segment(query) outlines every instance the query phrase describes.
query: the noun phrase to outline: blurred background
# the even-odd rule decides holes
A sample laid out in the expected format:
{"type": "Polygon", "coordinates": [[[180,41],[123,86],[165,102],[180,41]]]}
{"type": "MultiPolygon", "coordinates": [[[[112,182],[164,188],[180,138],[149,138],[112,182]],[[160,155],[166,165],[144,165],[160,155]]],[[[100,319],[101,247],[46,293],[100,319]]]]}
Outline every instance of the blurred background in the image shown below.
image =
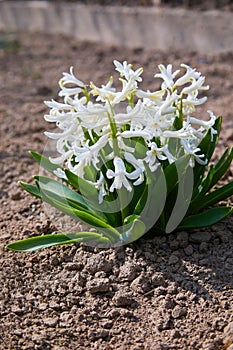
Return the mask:
{"type": "MultiPolygon", "coordinates": [[[[233,9],[233,0],[47,0],[53,2],[72,2],[86,4],[115,5],[138,6],[147,6],[162,5],[177,6],[181,6],[187,8],[196,8],[205,10],[210,9],[216,8],[227,9],[233,9]]],[[[25,0],[28,1],[39,1],[37,0],[25,0]]]]}

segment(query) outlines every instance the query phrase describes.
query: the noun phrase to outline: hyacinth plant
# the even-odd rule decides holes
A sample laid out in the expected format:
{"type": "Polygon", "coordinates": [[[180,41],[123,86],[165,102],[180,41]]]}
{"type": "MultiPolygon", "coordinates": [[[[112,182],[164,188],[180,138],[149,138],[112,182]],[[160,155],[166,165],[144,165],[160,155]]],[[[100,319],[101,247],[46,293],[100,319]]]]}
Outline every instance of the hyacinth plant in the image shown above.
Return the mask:
{"type": "Polygon", "coordinates": [[[133,242],[149,231],[153,234],[159,234],[210,226],[230,215],[233,210],[232,206],[226,206],[223,201],[233,194],[233,182],[220,186],[218,182],[230,167],[233,156],[233,150],[227,149],[216,163],[210,163],[219,136],[222,117],[216,117],[210,110],[204,120],[193,116],[197,105],[203,104],[208,98],[199,96],[199,92],[209,88],[204,85],[205,77],[188,65],[181,64],[181,70],[172,71],[172,65],[159,65],[159,72],[154,77],[163,80],[159,91],[143,91],[138,86],[142,79],[143,68],[133,70],[131,63],[114,61],[115,68],[118,73],[122,89],[115,89],[112,76],[106,85],[97,86],[92,82],[87,85],[78,79],[71,68],[69,73],[65,73],[59,82],[61,102],[53,101],[45,102],[50,109],[50,113],[44,116],[47,122],[56,124],[59,132],[45,132],[46,136],[56,142],[56,157],[49,157],[30,151],[32,157],[52,176],[34,176],[35,184],[20,183],[23,188],[34,196],[41,199],[62,212],[90,226],[92,230],[85,232],[59,233],[33,237],[9,244],[6,248],[22,251],[30,251],[54,245],[81,242],[100,247],[113,247],[133,242]]]}

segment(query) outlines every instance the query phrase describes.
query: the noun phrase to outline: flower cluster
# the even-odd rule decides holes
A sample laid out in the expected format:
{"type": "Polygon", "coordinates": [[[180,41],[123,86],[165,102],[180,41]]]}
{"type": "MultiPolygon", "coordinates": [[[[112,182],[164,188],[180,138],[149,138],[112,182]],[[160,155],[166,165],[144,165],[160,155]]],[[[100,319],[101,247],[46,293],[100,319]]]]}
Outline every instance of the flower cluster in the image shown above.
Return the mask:
{"type": "MultiPolygon", "coordinates": [[[[134,71],[131,63],[114,61],[115,68],[118,73],[122,88],[119,92],[113,85],[113,78],[111,77],[106,85],[96,86],[92,81],[88,86],[76,78],[71,67],[70,73],[64,73],[59,83],[60,89],[59,96],[63,98],[63,102],[47,101],[47,106],[51,108],[49,114],[45,116],[46,121],[55,123],[60,130],[56,133],[46,132],[45,134],[50,138],[56,140],[56,145],[59,157],[50,159],[52,163],[65,166],[73,173],[95,185],[99,192],[99,202],[101,203],[105,195],[124,187],[129,191],[144,181],[147,169],[154,173],[163,164],[171,164],[186,153],[189,157],[189,163],[191,167],[195,167],[195,162],[206,165],[205,155],[200,152],[199,144],[210,128],[212,137],[218,132],[213,127],[216,119],[212,112],[208,111],[210,117],[208,121],[201,120],[191,116],[197,106],[204,103],[208,97],[199,98],[199,91],[209,89],[204,84],[205,78],[198,72],[187,65],[181,64],[184,74],[180,75],[180,70],[173,72],[171,63],[167,67],[159,64],[159,73],[154,76],[162,79],[161,89],[157,91],[142,90],[137,86],[142,80],[142,67],[134,71]],[[95,174],[90,175],[89,168],[95,169],[95,174]]],[[[55,173],[58,177],[65,178],[65,173],[59,168],[55,173]]]]}

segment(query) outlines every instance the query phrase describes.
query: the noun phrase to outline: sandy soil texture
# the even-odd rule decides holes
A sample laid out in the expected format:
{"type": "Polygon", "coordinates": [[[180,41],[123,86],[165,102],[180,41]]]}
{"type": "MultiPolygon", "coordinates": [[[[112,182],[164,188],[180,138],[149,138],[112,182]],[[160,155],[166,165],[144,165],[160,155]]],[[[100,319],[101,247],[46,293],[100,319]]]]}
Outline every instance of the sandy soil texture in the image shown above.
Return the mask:
{"type": "MultiPolygon", "coordinates": [[[[164,237],[138,241],[134,247],[124,247],[116,249],[100,250],[83,246],[62,246],[27,254],[23,254],[6,251],[5,245],[14,240],[45,233],[58,232],[57,222],[47,217],[42,204],[19,188],[17,181],[31,181],[31,176],[38,173],[38,167],[28,155],[28,149],[43,152],[46,139],[42,132],[52,127],[42,117],[48,110],[42,101],[57,97],[58,87],[57,82],[63,72],[73,65],[80,78],[88,83],[91,79],[98,84],[105,83],[113,71],[112,59],[127,60],[136,66],[144,66],[143,87],[152,90],[159,87],[152,77],[157,70],[157,65],[172,63],[176,69],[182,63],[190,64],[206,75],[206,83],[210,85],[208,102],[198,112],[207,117],[206,110],[210,109],[223,116],[222,132],[216,157],[228,146],[233,145],[232,120],[233,102],[233,53],[215,56],[201,56],[195,53],[176,52],[164,53],[155,51],[129,50],[78,42],[71,38],[38,34],[21,34],[15,36],[16,41],[5,47],[3,39],[0,51],[0,285],[0,350],[27,350],[110,349],[135,350],[150,349],[157,350],[167,349],[214,350],[232,349],[233,333],[233,254],[233,216],[210,229],[174,234],[164,237]]],[[[225,177],[224,182],[232,181],[232,168],[225,177]]]]}

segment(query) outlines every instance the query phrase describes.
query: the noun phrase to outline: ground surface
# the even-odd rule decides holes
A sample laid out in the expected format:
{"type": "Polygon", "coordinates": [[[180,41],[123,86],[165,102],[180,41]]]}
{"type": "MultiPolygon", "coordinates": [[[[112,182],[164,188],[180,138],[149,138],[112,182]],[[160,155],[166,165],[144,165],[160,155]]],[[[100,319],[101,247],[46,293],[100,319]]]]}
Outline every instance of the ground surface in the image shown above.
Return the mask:
{"type": "MultiPolygon", "coordinates": [[[[0,349],[8,350],[41,349],[63,350],[70,349],[135,349],[167,349],[214,350],[227,348],[233,326],[233,258],[232,254],[233,240],[233,217],[211,229],[194,233],[181,233],[146,241],[141,240],[134,248],[127,247],[118,249],[100,250],[76,246],[65,246],[27,254],[14,253],[5,250],[6,244],[17,239],[60,230],[57,223],[47,219],[42,204],[17,187],[17,180],[30,181],[32,176],[38,172],[38,168],[28,155],[29,148],[42,153],[46,140],[43,131],[49,128],[43,117],[47,110],[42,101],[57,97],[57,82],[63,71],[67,71],[70,65],[78,66],[80,78],[88,83],[91,79],[99,84],[106,82],[113,69],[112,59],[127,60],[138,66],[144,66],[144,86],[153,89],[157,86],[152,78],[159,63],[173,63],[176,68],[183,62],[198,68],[207,78],[210,87],[208,103],[199,113],[211,108],[217,114],[223,114],[223,129],[218,151],[233,144],[232,126],[233,95],[233,55],[201,56],[195,53],[170,52],[169,55],[161,52],[119,49],[78,42],[69,38],[54,36],[21,34],[18,38],[18,49],[11,45],[0,53],[0,237],[0,349]]],[[[232,181],[232,171],[230,171],[224,181],[232,181]]],[[[2,38],[1,48],[6,45],[2,38]]]]}

